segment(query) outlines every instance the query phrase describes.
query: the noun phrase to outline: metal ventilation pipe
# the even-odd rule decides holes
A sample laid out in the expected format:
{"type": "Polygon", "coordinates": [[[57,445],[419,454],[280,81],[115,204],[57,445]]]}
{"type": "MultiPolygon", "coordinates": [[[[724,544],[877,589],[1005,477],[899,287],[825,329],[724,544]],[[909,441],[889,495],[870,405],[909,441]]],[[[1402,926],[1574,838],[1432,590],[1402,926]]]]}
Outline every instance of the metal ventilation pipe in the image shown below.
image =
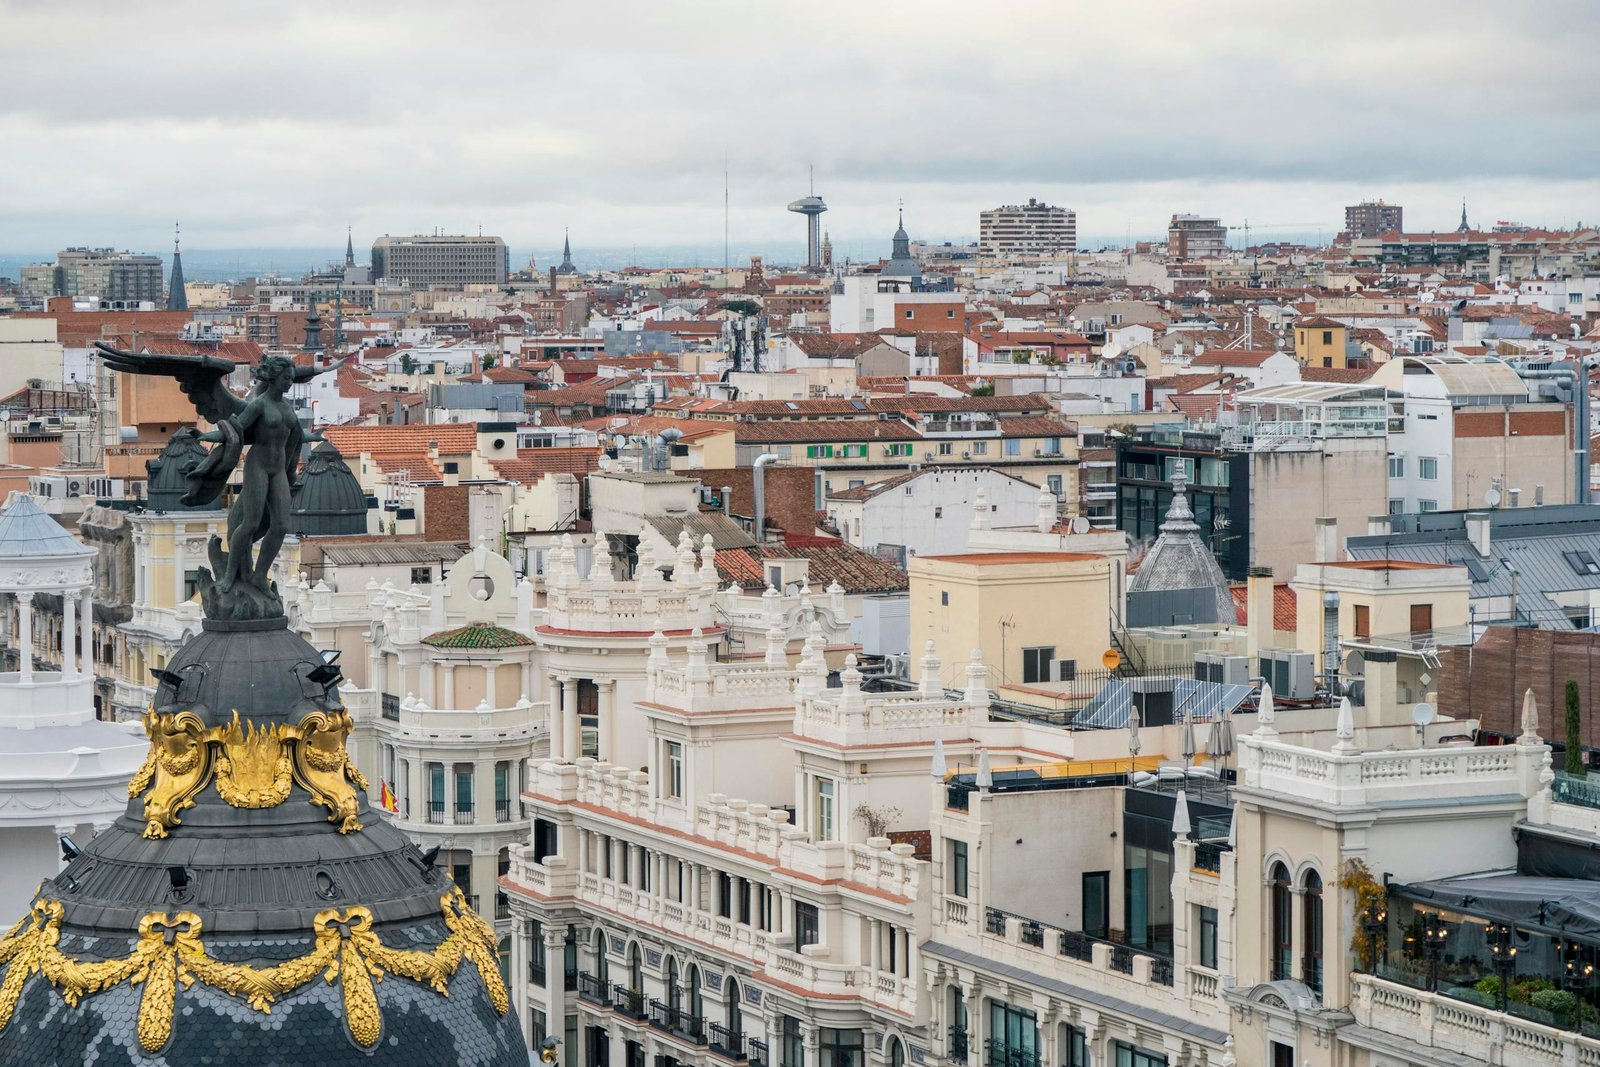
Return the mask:
{"type": "Polygon", "coordinates": [[[725,517],[731,515],[731,497],[732,489],[729,485],[721,487],[722,507],[723,513],[725,517]]]}
{"type": "Polygon", "coordinates": [[[753,465],[753,519],[752,530],[757,543],[764,542],[764,512],[765,502],[764,469],[768,464],[778,461],[780,456],[770,453],[764,453],[757,457],[753,465]]]}

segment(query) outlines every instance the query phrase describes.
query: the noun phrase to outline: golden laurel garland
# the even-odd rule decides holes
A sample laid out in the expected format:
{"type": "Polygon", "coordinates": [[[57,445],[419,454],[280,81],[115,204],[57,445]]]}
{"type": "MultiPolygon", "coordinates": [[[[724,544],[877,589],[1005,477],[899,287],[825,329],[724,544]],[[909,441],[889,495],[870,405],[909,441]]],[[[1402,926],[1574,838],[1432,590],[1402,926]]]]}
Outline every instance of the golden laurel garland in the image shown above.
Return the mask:
{"type": "Polygon", "coordinates": [[[214,784],[220,797],[234,808],[273,808],[287,799],[296,781],[311,794],[311,802],[330,809],[329,821],[339,823],[342,834],[360,831],[358,791],[369,788],[366,780],[350,761],[345,744],[353,724],[347,711],[309,713],[299,723],[259,725],[251,721],[241,722],[236,711],[230,724],[208,727],[194,712],[159,713],[150,710],[143,719],[151,745],[145,761],[129,783],[129,797],[144,799],[145,838],[165,838],[170,828],[181,823],[180,812],[194,806],[194,797],[209,784],[214,784]]]}
{"type": "Polygon", "coordinates": [[[448,997],[448,983],[466,959],[476,967],[497,1013],[504,1015],[510,1004],[497,964],[494,930],[471,909],[460,890],[454,887],[440,897],[441,912],[450,934],[431,951],[395,949],[384,944],[372,930],[372,911],[362,906],[320,911],[313,920],[315,943],[304,956],[266,967],[224,963],[209,956],[201,940],[202,918],[191,912],[151,912],[138,925],[139,941],[126,958],[85,962],[68,957],[58,947],[64,906],[58,901],[42,900],[0,940],[0,964],[10,964],[0,985],[0,1033],[8,1026],[28,977],[41,974],[71,1007],[83,998],[125,982],[143,986],[136,1027],[142,1049],[154,1055],[171,1039],[178,987],[189,989],[196,982],[244,999],[256,1010],[269,1014],[276,998],[287,995],[318,978],[341,984],[347,1027],[361,1047],[374,1048],[381,1034],[382,1019],[374,985],[389,972],[416,981],[448,997]]]}

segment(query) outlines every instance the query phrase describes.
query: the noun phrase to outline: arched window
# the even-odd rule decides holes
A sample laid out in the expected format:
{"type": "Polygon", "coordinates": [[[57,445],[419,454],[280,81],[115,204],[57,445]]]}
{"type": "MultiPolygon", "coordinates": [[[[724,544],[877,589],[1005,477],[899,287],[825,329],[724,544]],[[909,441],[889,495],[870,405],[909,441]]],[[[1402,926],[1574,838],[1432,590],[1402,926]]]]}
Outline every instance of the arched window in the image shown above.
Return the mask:
{"type": "Polygon", "coordinates": [[[729,1034],[736,1036],[742,1034],[742,991],[736,980],[730,976],[727,981],[725,991],[725,1027],[729,1034]]]}
{"type": "Polygon", "coordinates": [[[682,1005],[682,991],[680,983],[678,966],[674,958],[668,956],[664,970],[665,996],[666,1003],[669,1009],[674,1012],[678,1011],[682,1005]]]}
{"type": "Polygon", "coordinates": [[[1272,980],[1284,980],[1292,977],[1292,895],[1289,871],[1282,863],[1275,863],[1271,869],[1270,882],[1270,974],[1272,980]]]}
{"type": "Polygon", "coordinates": [[[904,1045],[900,1038],[896,1037],[890,1039],[889,1055],[888,1059],[889,1067],[905,1067],[906,1059],[904,1045]]]}
{"type": "Polygon", "coordinates": [[[686,971],[688,993],[686,1006],[689,1015],[697,1019],[703,1017],[703,1003],[701,983],[701,973],[698,967],[691,964],[686,971]]]}
{"type": "Polygon", "coordinates": [[[1302,938],[1302,981],[1320,997],[1322,991],[1323,885],[1319,873],[1313,869],[1307,871],[1302,884],[1303,894],[1302,938]]]}
{"type": "Polygon", "coordinates": [[[609,966],[607,948],[607,940],[604,931],[597,930],[594,934],[593,943],[595,975],[602,991],[608,989],[609,979],[609,966]]]}
{"type": "Polygon", "coordinates": [[[629,990],[636,994],[642,993],[643,986],[642,973],[642,954],[638,944],[634,943],[629,947],[628,962],[628,976],[629,990]]]}
{"type": "Polygon", "coordinates": [[[963,990],[960,986],[952,984],[949,988],[949,1006],[948,1047],[947,1058],[955,1063],[966,1063],[968,1054],[968,1025],[966,999],[963,990]]]}

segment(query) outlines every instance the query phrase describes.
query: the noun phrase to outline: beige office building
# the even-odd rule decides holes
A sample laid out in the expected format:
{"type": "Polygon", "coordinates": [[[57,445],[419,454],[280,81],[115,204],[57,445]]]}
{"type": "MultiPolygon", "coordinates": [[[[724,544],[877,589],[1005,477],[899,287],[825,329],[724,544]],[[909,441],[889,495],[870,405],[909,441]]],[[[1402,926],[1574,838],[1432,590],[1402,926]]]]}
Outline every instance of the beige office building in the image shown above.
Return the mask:
{"type": "Polygon", "coordinates": [[[371,256],[372,278],[406,283],[414,290],[436,285],[456,287],[475,284],[505,285],[509,270],[508,247],[500,237],[439,235],[386,236],[374,240],[371,256]]]}
{"type": "Polygon", "coordinates": [[[1029,258],[1072,253],[1076,251],[1076,213],[1070,209],[1052,206],[1031,198],[1026,204],[1004,206],[980,213],[980,254],[993,258],[1029,258]]]}

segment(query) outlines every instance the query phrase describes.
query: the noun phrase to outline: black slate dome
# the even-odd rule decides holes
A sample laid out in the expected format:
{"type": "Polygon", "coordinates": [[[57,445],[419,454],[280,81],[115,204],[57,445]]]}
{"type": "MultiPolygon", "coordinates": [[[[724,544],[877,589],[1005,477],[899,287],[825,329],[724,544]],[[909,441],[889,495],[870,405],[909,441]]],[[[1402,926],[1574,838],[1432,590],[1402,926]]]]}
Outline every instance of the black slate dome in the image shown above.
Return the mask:
{"type": "Polygon", "coordinates": [[[133,778],[127,811],[40,889],[32,913],[0,942],[0,1064],[259,1065],[451,1064],[524,1067],[529,1057],[498,966],[493,930],[473,913],[452,881],[367,802],[366,784],[345,754],[350,720],[338,696],[337,671],[279,618],[245,622],[212,621],[166,665],[146,726],[153,742],[146,764],[133,778]]]}
{"type": "Polygon", "coordinates": [[[146,507],[153,511],[179,512],[217,510],[222,506],[216,497],[191,505],[183,503],[182,498],[191,488],[186,476],[206,459],[207,453],[192,429],[186,427],[176,432],[156,459],[146,461],[147,478],[146,507]]]}
{"type": "Polygon", "coordinates": [[[334,445],[323,440],[312,449],[293,492],[289,523],[290,532],[305,536],[328,536],[368,533],[367,517],[369,501],[358,480],[334,445]]]}

